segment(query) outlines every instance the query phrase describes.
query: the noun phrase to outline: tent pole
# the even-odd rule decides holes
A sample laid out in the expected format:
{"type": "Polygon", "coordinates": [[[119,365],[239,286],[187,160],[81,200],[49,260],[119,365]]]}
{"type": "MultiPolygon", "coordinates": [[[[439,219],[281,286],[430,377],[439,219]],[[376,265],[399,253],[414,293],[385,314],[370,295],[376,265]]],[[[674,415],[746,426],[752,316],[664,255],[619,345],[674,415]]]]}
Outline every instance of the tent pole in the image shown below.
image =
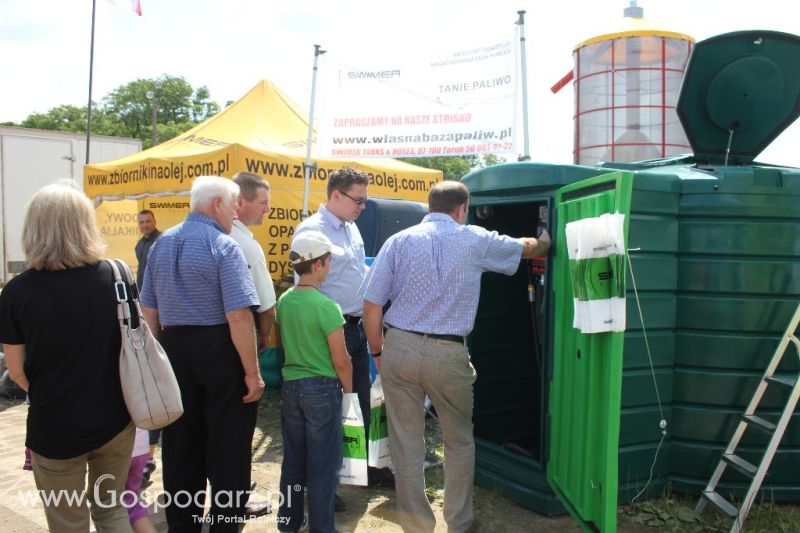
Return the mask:
{"type": "Polygon", "coordinates": [[[86,147],[85,163],[88,165],[90,161],[90,146],[91,130],[92,108],[92,92],[93,70],[94,41],[95,31],[95,22],[96,0],[93,0],[92,5],[92,16],[91,29],[90,52],[89,79],[88,95],[87,114],[86,147]]]}
{"type": "Polygon", "coordinates": [[[524,152],[520,160],[530,160],[529,134],[528,123],[528,112],[527,73],[526,50],[525,46],[526,42],[524,34],[524,16],[526,11],[522,10],[517,12],[519,16],[517,23],[519,25],[520,37],[521,61],[522,93],[523,119],[523,129],[524,135],[523,148],[524,152]]]}
{"type": "Polygon", "coordinates": [[[308,207],[309,199],[310,177],[312,168],[311,159],[314,114],[317,72],[318,70],[318,57],[327,51],[321,49],[321,45],[314,45],[314,59],[312,77],[311,97],[309,118],[308,122],[307,145],[306,156],[304,168],[304,189],[302,219],[309,217],[309,212],[308,207]]]}

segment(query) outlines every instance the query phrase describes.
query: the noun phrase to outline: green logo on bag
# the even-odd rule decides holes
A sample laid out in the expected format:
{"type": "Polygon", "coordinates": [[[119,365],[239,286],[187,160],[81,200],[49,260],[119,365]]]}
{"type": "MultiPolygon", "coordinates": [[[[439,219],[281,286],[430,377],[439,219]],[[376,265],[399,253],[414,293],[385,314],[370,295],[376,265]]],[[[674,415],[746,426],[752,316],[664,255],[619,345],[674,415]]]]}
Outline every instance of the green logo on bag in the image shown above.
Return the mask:
{"type": "Polygon", "coordinates": [[[351,426],[343,426],[343,447],[342,452],[343,458],[360,459],[366,459],[366,446],[363,440],[363,427],[351,426]]]}

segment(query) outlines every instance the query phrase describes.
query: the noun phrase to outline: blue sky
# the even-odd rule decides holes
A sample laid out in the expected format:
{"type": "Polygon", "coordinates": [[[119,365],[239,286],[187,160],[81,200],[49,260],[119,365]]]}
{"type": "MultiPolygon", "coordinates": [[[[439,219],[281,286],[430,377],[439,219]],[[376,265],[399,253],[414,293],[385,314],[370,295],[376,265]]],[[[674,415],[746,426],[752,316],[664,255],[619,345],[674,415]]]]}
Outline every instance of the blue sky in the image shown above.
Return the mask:
{"type": "MultiPolygon", "coordinates": [[[[94,90],[95,101],[125,82],[167,74],[184,76],[193,86],[208,85],[213,99],[221,103],[238,98],[263,77],[273,81],[305,110],[309,107],[313,45],[320,44],[329,52],[322,61],[362,59],[367,62],[389,57],[424,58],[426,51],[447,43],[465,45],[488,34],[512,36],[518,9],[527,10],[526,25],[531,143],[532,159],[557,163],[571,162],[573,94],[569,88],[553,96],[548,88],[572,67],[572,49],[583,40],[622,28],[622,10],[629,2],[620,0],[490,0],[404,0],[400,2],[349,0],[142,0],[143,16],[139,18],[129,10],[127,0],[97,0],[94,90]]],[[[91,0],[0,0],[0,53],[4,82],[0,91],[0,121],[19,121],[32,112],[42,112],[61,104],[85,105],[87,94],[91,0]]],[[[688,34],[699,40],[723,32],[745,29],[768,29],[800,34],[800,19],[793,14],[794,0],[639,0],[648,18],[659,28],[688,34]]],[[[758,159],[800,167],[800,127],[795,124],[758,159]]]]}

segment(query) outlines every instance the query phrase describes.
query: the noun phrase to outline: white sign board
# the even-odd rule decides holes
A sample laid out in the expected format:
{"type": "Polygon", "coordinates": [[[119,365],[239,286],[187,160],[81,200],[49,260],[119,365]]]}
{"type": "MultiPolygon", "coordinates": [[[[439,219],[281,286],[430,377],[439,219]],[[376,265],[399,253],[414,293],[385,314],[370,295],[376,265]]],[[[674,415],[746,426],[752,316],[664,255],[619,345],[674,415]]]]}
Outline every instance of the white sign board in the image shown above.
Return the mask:
{"type": "Polygon", "coordinates": [[[321,118],[319,124],[319,158],[385,157],[400,158],[515,152],[515,118],[517,83],[514,40],[507,39],[476,47],[458,49],[408,66],[387,59],[383,64],[369,66],[329,65],[327,82],[320,95],[323,101],[321,118]]]}

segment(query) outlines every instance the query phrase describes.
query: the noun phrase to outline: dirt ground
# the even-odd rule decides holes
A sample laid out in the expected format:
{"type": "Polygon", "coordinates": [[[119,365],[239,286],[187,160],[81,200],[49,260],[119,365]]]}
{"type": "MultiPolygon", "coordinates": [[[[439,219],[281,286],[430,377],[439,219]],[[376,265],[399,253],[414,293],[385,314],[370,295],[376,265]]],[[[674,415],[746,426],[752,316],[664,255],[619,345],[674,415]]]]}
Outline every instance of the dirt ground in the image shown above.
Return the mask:
{"type": "MultiPolygon", "coordinates": [[[[33,506],[19,495],[35,488],[32,474],[22,470],[27,407],[24,402],[0,400],[0,510],[0,530],[9,533],[37,533],[48,531],[40,502],[33,506]]],[[[476,487],[475,498],[476,520],[472,530],[479,532],[581,531],[569,517],[545,517],[523,508],[499,494],[476,487]]],[[[393,489],[373,489],[343,486],[338,493],[347,501],[347,511],[336,515],[337,530],[341,532],[402,532],[397,516],[393,489]]],[[[261,401],[257,428],[253,442],[253,478],[257,483],[257,497],[263,500],[269,498],[278,488],[283,449],[280,429],[279,400],[273,393],[261,401]]],[[[428,491],[437,519],[436,531],[447,531],[442,514],[442,467],[432,467],[427,470],[428,491]]],[[[247,523],[243,532],[277,531],[273,513],[247,523]]],[[[433,452],[442,449],[436,422],[430,421],[428,434],[429,450],[433,452]]],[[[162,488],[160,468],[153,475],[154,484],[146,489],[146,495],[151,503],[162,488]]],[[[151,514],[159,531],[167,531],[163,510],[156,510],[151,504],[151,514]]]]}

